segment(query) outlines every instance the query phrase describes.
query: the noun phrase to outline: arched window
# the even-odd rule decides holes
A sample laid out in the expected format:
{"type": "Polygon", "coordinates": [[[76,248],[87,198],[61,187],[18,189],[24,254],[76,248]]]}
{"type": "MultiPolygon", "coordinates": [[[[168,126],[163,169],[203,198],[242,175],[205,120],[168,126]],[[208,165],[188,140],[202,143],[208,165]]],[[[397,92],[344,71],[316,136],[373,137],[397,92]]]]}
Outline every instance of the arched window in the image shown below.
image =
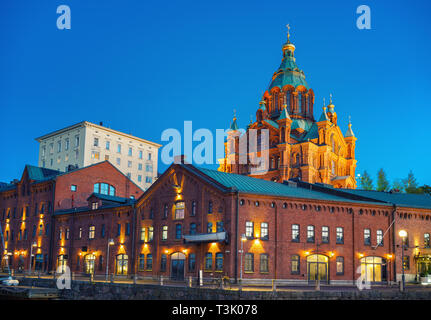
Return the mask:
{"type": "Polygon", "coordinates": [[[297,96],[298,102],[298,112],[301,113],[302,113],[302,94],[300,91],[297,96]]]}
{"type": "Polygon", "coordinates": [[[116,194],[116,189],[114,186],[110,185],[107,183],[95,183],[94,186],[93,192],[96,193],[104,194],[105,195],[115,196],[116,194]]]}
{"type": "Polygon", "coordinates": [[[284,99],[284,103],[287,107],[287,110],[290,111],[290,93],[291,92],[287,91],[285,93],[284,99]]]}
{"type": "Polygon", "coordinates": [[[128,256],[125,254],[120,254],[116,256],[116,274],[119,275],[127,275],[128,269],[128,256]]]}
{"type": "Polygon", "coordinates": [[[278,92],[274,92],[273,97],[273,105],[271,109],[271,112],[273,112],[278,110],[279,98],[279,94],[278,92]]]}
{"type": "Polygon", "coordinates": [[[336,153],[336,147],[335,143],[334,134],[332,134],[330,140],[331,142],[332,152],[336,153]]]}

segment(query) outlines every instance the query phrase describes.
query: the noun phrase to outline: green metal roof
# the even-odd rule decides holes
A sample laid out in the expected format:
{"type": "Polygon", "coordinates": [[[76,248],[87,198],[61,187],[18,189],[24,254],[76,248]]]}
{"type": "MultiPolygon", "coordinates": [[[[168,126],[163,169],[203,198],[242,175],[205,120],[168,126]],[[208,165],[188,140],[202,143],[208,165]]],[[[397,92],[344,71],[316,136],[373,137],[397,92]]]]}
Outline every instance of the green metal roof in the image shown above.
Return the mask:
{"type": "Polygon", "coordinates": [[[370,203],[382,205],[382,203],[378,203],[362,201],[358,201],[339,196],[334,195],[302,188],[300,187],[295,187],[282,183],[274,182],[242,175],[230,173],[227,173],[215,170],[203,168],[199,168],[189,165],[185,167],[193,170],[193,168],[201,172],[217,182],[227,188],[237,188],[240,193],[246,193],[268,195],[287,197],[309,199],[335,201],[357,203],[370,203]]]}
{"type": "Polygon", "coordinates": [[[61,171],[54,170],[30,165],[26,165],[26,167],[28,174],[30,180],[40,181],[50,179],[62,173],[61,171]]]}
{"type": "Polygon", "coordinates": [[[300,70],[296,64],[296,59],[292,56],[286,56],[282,61],[275,78],[271,83],[268,90],[270,90],[276,86],[282,89],[286,85],[291,85],[296,88],[297,86],[301,85],[308,89],[310,89],[305,79],[305,76],[302,70],[300,70]]]}
{"type": "Polygon", "coordinates": [[[120,203],[133,202],[134,200],[129,198],[114,196],[97,193],[92,193],[87,199],[87,200],[93,196],[94,196],[100,199],[108,201],[116,202],[120,203]]]}
{"type": "Polygon", "coordinates": [[[356,189],[339,189],[345,192],[366,197],[393,204],[399,206],[415,208],[431,209],[431,195],[425,194],[419,194],[397,193],[384,192],[376,191],[372,191],[356,189]]]}

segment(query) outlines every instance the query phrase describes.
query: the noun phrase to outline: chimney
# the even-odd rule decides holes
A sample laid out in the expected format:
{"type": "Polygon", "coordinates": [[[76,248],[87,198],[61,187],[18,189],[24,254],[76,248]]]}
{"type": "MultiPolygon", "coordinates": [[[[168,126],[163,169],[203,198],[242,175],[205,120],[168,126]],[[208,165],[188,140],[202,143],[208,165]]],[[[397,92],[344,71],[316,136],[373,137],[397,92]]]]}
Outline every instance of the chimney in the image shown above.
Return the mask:
{"type": "Polygon", "coordinates": [[[103,126],[103,122],[101,120],[99,123],[100,126],[103,126]]]}

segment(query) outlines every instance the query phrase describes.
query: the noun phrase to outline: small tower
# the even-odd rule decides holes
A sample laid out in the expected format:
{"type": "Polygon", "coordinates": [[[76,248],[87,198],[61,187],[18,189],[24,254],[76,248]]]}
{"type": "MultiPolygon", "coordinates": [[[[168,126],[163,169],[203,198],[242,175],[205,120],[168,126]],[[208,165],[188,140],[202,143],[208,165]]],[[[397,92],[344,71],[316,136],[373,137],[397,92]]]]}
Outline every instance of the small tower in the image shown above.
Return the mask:
{"type": "Polygon", "coordinates": [[[237,119],[234,113],[233,121],[230,126],[230,127],[227,131],[227,138],[226,149],[227,161],[226,166],[227,172],[235,173],[239,173],[239,142],[240,132],[237,123],[237,119]]]}
{"type": "Polygon", "coordinates": [[[357,138],[355,136],[352,130],[352,126],[350,116],[349,117],[348,129],[344,135],[344,139],[347,145],[346,167],[348,170],[349,175],[351,176],[355,184],[352,188],[356,188],[356,184],[355,173],[357,160],[355,158],[355,150],[356,142],[357,138]]]}
{"type": "Polygon", "coordinates": [[[330,104],[326,107],[328,108],[328,112],[327,114],[330,120],[333,124],[337,125],[337,115],[335,111],[335,107],[332,101],[332,94],[330,94],[330,104]]]}
{"type": "Polygon", "coordinates": [[[289,114],[287,109],[287,105],[285,104],[278,119],[277,118],[277,123],[279,127],[279,141],[278,148],[280,156],[280,164],[281,168],[279,168],[281,181],[288,180],[290,173],[290,157],[291,149],[290,140],[290,136],[292,121],[289,114]]]}

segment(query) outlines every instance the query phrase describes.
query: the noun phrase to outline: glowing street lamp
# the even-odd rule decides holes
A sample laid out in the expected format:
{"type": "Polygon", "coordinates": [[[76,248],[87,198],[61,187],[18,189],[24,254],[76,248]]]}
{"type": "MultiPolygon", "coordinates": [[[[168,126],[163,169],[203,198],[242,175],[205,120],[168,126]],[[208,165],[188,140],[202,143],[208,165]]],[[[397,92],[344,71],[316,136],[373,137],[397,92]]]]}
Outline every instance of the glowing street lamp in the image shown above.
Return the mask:
{"type": "Polygon", "coordinates": [[[399,233],[399,235],[402,239],[402,260],[401,264],[402,268],[402,284],[401,291],[404,291],[405,287],[405,282],[404,265],[404,256],[405,240],[407,236],[407,232],[404,230],[400,230],[399,233]]]}

